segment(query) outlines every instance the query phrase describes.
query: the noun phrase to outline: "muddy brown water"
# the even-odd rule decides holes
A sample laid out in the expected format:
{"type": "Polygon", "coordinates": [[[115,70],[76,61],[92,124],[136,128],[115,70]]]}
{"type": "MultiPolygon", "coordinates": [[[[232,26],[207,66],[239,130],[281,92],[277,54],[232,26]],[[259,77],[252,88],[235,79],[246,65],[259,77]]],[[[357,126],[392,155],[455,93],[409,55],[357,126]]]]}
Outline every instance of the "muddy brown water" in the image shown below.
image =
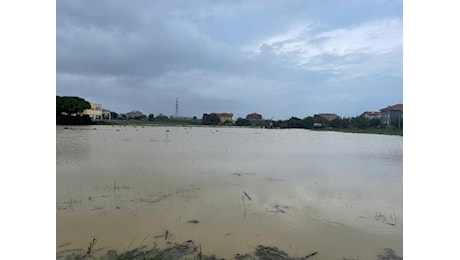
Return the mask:
{"type": "Polygon", "coordinates": [[[232,260],[236,253],[242,254],[252,251],[258,245],[275,246],[293,256],[304,256],[317,251],[316,259],[375,259],[386,248],[392,248],[398,255],[403,256],[403,138],[398,136],[288,130],[242,128],[133,126],[56,126],[56,252],[86,251],[92,240],[97,239],[92,249],[92,255],[102,255],[108,250],[124,251],[143,246],[160,248],[190,240],[201,245],[202,253],[232,260]]]}

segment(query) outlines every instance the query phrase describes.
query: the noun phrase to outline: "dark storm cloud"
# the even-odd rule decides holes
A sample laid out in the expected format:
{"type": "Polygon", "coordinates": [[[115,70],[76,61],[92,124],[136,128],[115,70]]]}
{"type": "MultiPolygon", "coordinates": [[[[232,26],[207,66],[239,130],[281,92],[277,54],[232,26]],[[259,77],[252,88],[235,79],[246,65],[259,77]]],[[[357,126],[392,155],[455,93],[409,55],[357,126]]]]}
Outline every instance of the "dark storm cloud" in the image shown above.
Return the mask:
{"type": "Polygon", "coordinates": [[[355,0],[346,4],[340,1],[79,1],[61,0],[56,3],[57,21],[56,34],[57,95],[78,95],[116,111],[140,110],[146,113],[163,113],[172,114],[176,96],[184,106],[183,115],[198,115],[214,111],[233,112],[244,117],[245,113],[258,112],[271,117],[304,116],[327,109],[341,113],[351,113],[359,103],[375,103],[374,107],[385,106],[380,100],[399,102],[402,97],[402,5],[397,1],[372,2],[355,0]],[[394,91],[384,97],[378,97],[360,94],[363,90],[368,93],[380,93],[379,88],[371,79],[376,77],[389,84],[394,91]],[[343,106],[345,98],[354,101],[347,107],[343,106]],[[304,105],[316,103],[316,107],[304,105]]]}

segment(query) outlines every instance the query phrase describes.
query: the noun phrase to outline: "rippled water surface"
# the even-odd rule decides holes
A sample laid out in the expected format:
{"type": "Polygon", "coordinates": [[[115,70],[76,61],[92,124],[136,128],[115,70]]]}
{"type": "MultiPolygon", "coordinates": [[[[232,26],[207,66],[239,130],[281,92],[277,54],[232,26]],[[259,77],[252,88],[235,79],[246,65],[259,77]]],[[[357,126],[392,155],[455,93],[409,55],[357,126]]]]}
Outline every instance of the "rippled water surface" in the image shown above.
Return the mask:
{"type": "Polygon", "coordinates": [[[316,259],[375,259],[386,248],[392,248],[398,255],[403,256],[403,138],[398,136],[269,129],[194,127],[112,126],[56,127],[56,176],[57,252],[86,248],[94,238],[99,239],[93,250],[95,255],[111,250],[123,251],[144,245],[167,246],[167,242],[180,243],[191,239],[199,243],[204,254],[230,259],[237,253],[242,254],[251,251],[258,245],[275,246],[293,256],[301,257],[317,251],[316,259]],[[167,231],[172,238],[167,241],[159,237],[167,231]]]}

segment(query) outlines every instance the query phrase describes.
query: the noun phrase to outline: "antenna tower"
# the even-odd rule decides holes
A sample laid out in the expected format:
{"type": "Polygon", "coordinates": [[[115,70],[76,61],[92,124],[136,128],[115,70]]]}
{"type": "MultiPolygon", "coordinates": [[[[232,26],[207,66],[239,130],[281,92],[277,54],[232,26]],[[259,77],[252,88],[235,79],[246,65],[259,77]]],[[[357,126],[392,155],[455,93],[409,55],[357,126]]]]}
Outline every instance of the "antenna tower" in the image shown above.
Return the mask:
{"type": "Polygon", "coordinates": [[[175,118],[179,117],[179,107],[178,98],[176,98],[176,107],[175,114],[175,118]]]}

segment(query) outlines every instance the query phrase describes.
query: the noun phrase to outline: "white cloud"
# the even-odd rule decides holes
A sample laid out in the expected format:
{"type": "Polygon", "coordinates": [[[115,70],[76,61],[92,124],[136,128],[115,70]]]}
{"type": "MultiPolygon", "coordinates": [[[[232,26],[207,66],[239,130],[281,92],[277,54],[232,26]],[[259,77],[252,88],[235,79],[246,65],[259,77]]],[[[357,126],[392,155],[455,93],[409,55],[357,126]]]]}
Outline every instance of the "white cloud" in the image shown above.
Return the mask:
{"type": "Polygon", "coordinates": [[[328,54],[340,56],[356,53],[373,54],[381,54],[393,51],[402,47],[402,22],[399,20],[391,20],[378,21],[352,28],[338,29],[316,35],[315,39],[319,40],[323,40],[323,50],[328,54]]]}
{"type": "MultiPolygon", "coordinates": [[[[295,65],[310,70],[310,66],[312,66],[311,70],[327,70],[331,69],[329,61],[322,62],[317,58],[325,55],[332,57],[340,58],[351,55],[380,55],[392,52],[400,52],[402,49],[402,21],[398,19],[389,19],[362,24],[358,26],[341,28],[317,33],[311,25],[303,25],[296,28],[292,29],[285,33],[278,34],[268,38],[259,43],[253,53],[258,54],[262,52],[262,46],[269,46],[274,54],[281,56],[289,60],[295,65]]],[[[350,61],[346,59],[337,61],[346,63],[350,61]]]]}

